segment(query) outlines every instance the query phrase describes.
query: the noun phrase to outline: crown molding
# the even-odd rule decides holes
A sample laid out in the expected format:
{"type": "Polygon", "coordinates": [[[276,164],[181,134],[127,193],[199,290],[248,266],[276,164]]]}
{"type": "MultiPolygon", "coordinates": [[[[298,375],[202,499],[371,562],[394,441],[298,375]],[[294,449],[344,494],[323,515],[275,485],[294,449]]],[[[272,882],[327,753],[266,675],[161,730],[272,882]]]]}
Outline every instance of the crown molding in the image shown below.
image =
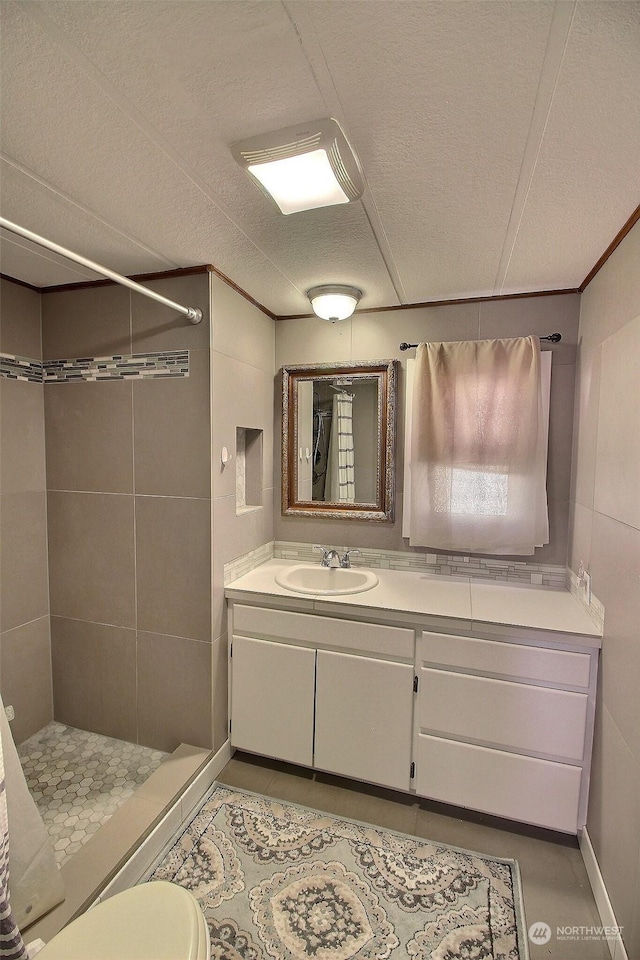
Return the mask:
{"type": "Polygon", "coordinates": [[[640,205],[638,205],[624,225],[591,270],[578,288],[578,292],[582,293],[601,268],[640,218],[640,205]]]}
{"type": "MultiPolygon", "coordinates": [[[[197,265],[164,271],[132,275],[128,278],[137,282],[167,279],[209,272],[209,265],[197,265]]],[[[109,279],[73,282],[67,284],[44,286],[38,291],[43,294],[47,294],[98,287],[115,285],[116,281],[109,279]]]]}
{"type": "MultiPolygon", "coordinates": [[[[573,294],[579,293],[578,288],[565,288],[559,289],[477,297],[449,299],[419,302],[379,307],[362,308],[358,309],[358,314],[389,312],[433,307],[438,306],[518,299],[537,297],[573,294]]],[[[313,318],[316,314],[310,313],[292,315],[277,315],[276,320],[288,320],[313,318]]]]}
{"type": "Polygon", "coordinates": [[[33,291],[37,293],[41,293],[41,288],[35,286],[25,281],[14,278],[4,273],[0,272],[0,278],[16,284],[20,285],[33,291]]]}
{"type": "Polygon", "coordinates": [[[272,320],[277,320],[279,317],[258,301],[242,288],[222,272],[212,265],[208,265],[208,270],[222,280],[250,303],[256,307],[272,320]]]}
{"type": "MultiPolygon", "coordinates": [[[[389,312],[449,305],[519,299],[535,297],[581,294],[640,218],[640,204],[633,212],[599,259],[578,287],[478,297],[461,298],[427,301],[378,307],[360,308],[359,313],[374,313],[389,312]]],[[[292,315],[279,315],[270,310],[212,264],[204,264],[158,272],[133,275],[129,278],[139,282],[173,278],[204,273],[212,273],[224,282],[250,303],[274,321],[305,319],[316,316],[312,312],[292,315]]],[[[107,279],[41,287],[36,286],[22,280],[0,273],[1,278],[20,285],[39,293],[45,294],[112,285],[116,282],[107,279]]]]}

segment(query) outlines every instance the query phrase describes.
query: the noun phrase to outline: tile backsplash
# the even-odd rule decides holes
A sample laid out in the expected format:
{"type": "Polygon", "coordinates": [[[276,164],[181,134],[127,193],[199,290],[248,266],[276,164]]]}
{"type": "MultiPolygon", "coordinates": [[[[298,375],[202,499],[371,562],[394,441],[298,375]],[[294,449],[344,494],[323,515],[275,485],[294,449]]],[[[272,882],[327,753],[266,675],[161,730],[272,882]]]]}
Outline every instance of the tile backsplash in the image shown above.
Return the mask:
{"type": "Polygon", "coordinates": [[[224,564],[224,583],[225,587],[229,583],[248,573],[252,570],[264,563],[274,558],[274,541],[271,541],[247,553],[224,564]]]}
{"type": "MultiPolygon", "coordinates": [[[[471,577],[500,582],[512,582],[516,584],[534,584],[561,589],[566,587],[567,574],[565,566],[458,555],[448,555],[433,553],[410,553],[401,551],[381,550],[362,547],[359,554],[352,556],[352,565],[375,568],[428,573],[442,576],[471,577]]],[[[274,558],[315,561],[319,558],[311,544],[276,541],[274,545],[274,558]]],[[[339,545],[335,548],[341,552],[351,547],[339,545]]]]}
{"type": "MultiPolygon", "coordinates": [[[[408,553],[400,551],[380,550],[362,547],[359,554],[352,556],[352,565],[380,569],[388,569],[411,572],[424,572],[442,576],[471,577],[500,582],[511,582],[515,584],[533,584],[564,590],[567,585],[567,571],[564,566],[474,557],[459,555],[454,556],[424,553],[408,553]]],[[[311,543],[274,541],[229,562],[224,566],[224,580],[225,584],[245,574],[267,560],[274,558],[318,563],[319,557],[311,543]]],[[[338,544],[335,548],[340,552],[353,548],[338,544]]]]}

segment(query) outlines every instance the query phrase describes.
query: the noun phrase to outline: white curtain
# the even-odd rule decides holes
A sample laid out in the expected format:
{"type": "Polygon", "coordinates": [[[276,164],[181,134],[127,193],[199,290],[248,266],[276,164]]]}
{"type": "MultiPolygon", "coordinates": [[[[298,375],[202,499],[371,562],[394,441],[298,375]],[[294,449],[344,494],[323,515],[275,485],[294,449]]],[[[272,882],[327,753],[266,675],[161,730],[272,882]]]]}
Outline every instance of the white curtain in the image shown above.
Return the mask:
{"type": "Polygon", "coordinates": [[[494,554],[533,555],[535,547],[548,542],[548,523],[546,489],[546,428],[541,387],[539,339],[535,337],[511,339],[418,344],[412,408],[410,544],[444,549],[494,554]]]}
{"type": "Polygon", "coordinates": [[[333,396],[332,417],[327,469],[327,489],[325,493],[325,501],[347,503],[355,503],[355,462],[353,432],[353,395],[345,392],[333,396]]]}

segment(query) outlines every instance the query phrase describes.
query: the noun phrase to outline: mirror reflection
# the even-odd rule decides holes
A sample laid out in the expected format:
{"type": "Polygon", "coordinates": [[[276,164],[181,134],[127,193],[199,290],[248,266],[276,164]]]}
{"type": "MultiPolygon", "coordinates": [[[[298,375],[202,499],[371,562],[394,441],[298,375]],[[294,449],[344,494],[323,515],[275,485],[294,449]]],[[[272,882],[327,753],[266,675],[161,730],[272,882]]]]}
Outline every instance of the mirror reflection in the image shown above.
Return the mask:
{"type": "Polygon", "coordinates": [[[355,379],[344,376],[329,380],[309,380],[298,383],[298,435],[300,447],[297,491],[299,500],[344,503],[374,503],[377,483],[377,460],[378,381],[374,378],[355,379]]]}
{"type": "Polygon", "coordinates": [[[340,516],[356,516],[360,519],[390,519],[393,502],[393,480],[391,456],[394,431],[395,397],[395,361],[374,361],[337,366],[319,365],[283,369],[283,513],[303,512],[307,515],[340,516]]]}

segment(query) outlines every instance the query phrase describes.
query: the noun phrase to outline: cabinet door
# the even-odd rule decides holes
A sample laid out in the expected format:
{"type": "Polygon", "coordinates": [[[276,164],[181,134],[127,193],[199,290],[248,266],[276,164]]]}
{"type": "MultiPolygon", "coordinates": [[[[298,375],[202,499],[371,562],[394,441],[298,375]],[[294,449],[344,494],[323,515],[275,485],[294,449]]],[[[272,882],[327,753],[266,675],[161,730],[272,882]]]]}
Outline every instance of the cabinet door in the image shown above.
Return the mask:
{"type": "Polygon", "coordinates": [[[413,666],[329,651],[317,651],[316,711],[314,765],[320,769],[403,790],[410,789],[411,740],[413,699],[413,666]]]}
{"type": "Polygon", "coordinates": [[[313,758],[313,729],[315,666],[315,650],[291,645],[244,637],[234,637],[231,664],[231,723],[230,740],[234,747],[304,765],[311,766],[313,758]]]}

